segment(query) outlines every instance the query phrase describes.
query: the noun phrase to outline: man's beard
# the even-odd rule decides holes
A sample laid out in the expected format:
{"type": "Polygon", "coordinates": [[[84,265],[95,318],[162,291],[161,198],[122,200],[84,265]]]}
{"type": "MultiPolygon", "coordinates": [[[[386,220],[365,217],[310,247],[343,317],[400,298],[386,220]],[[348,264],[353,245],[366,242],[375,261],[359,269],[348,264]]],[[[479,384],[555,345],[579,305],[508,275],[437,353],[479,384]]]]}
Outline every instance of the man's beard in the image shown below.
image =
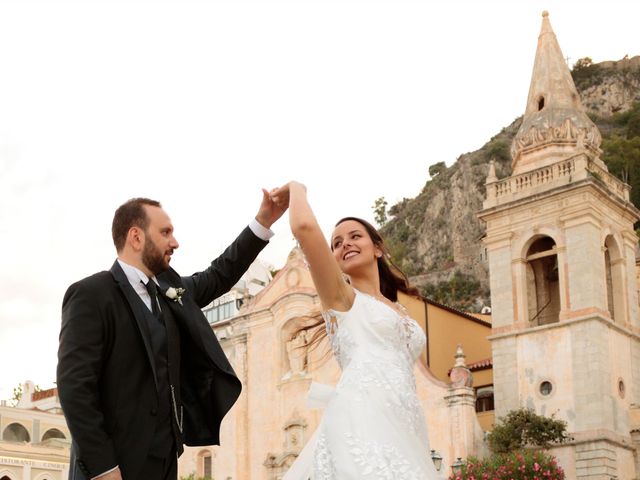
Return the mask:
{"type": "Polygon", "coordinates": [[[145,239],[145,242],[142,254],[142,262],[155,276],[169,269],[169,264],[164,259],[164,253],[149,239],[145,239]]]}

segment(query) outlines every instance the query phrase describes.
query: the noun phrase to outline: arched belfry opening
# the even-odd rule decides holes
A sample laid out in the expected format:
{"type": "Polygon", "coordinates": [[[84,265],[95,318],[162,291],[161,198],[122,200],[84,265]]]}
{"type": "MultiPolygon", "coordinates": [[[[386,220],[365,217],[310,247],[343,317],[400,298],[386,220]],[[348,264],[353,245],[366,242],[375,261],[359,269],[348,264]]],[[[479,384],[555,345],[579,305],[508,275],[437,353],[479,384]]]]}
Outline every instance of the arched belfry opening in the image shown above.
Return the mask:
{"type": "Polygon", "coordinates": [[[608,235],[605,240],[604,245],[605,283],[606,291],[606,305],[611,319],[618,323],[623,323],[625,318],[624,311],[624,288],[623,283],[624,273],[624,260],[620,252],[619,247],[613,235],[608,235]]]}
{"type": "Polygon", "coordinates": [[[528,317],[530,326],[536,326],[559,322],[560,296],[557,248],[555,242],[551,237],[544,236],[535,240],[530,246],[526,253],[527,291],[527,297],[528,317]]]}

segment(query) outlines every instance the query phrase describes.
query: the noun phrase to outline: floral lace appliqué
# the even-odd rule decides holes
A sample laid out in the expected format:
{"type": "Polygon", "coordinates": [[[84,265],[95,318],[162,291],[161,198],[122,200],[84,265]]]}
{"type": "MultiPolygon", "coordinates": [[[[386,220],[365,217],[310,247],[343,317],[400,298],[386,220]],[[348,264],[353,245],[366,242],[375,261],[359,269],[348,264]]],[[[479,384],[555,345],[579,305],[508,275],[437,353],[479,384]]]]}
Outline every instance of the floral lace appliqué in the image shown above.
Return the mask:
{"type": "Polygon", "coordinates": [[[322,434],[318,438],[314,458],[314,465],[313,469],[314,473],[313,480],[336,480],[337,478],[335,467],[333,461],[327,442],[326,435],[322,434]]]}
{"type": "Polygon", "coordinates": [[[362,439],[357,437],[350,433],[346,433],[347,444],[356,464],[359,466],[361,475],[366,479],[385,480],[423,480],[420,474],[420,469],[417,465],[413,465],[402,453],[398,448],[393,445],[383,444],[362,439]]]}

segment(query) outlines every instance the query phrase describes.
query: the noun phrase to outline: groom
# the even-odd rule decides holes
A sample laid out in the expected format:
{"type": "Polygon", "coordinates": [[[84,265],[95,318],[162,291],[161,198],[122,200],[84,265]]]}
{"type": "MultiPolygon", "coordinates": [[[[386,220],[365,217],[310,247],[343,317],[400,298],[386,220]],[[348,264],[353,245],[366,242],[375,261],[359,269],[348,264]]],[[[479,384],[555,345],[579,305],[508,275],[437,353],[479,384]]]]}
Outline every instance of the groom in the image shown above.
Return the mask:
{"type": "Polygon", "coordinates": [[[230,289],[239,279],[273,235],[269,228],[284,212],[285,208],[275,205],[265,190],[257,216],[228,248],[205,270],[190,276],[181,277],[169,266],[172,254],[178,246],[170,219],[157,201],[143,198],[132,199],[118,208],[113,219],[112,234],[118,257],[109,271],[100,272],[71,285],[64,296],[58,357],[57,382],[60,400],[72,437],[70,479],[176,480],[177,458],[183,451],[183,443],[192,446],[219,444],[219,423],[240,395],[241,385],[200,309],[230,289]]]}

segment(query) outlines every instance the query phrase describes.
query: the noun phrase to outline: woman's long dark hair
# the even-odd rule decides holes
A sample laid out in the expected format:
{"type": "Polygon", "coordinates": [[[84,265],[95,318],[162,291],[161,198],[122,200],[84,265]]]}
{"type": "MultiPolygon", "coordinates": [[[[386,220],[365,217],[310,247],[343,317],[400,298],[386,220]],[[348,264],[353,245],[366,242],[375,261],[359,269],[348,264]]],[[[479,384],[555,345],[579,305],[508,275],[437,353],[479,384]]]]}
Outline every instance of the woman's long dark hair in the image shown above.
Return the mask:
{"type": "MultiPolygon", "coordinates": [[[[346,221],[354,221],[359,223],[364,227],[375,246],[382,252],[382,256],[377,259],[379,275],[380,290],[383,296],[395,303],[398,298],[398,290],[411,296],[420,296],[419,290],[411,285],[407,277],[392,261],[385,247],[384,242],[379,232],[368,222],[362,219],[355,217],[344,217],[335,224],[335,228],[346,221]]],[[[299,328],[293,333],[291,338],[293,338],[303,331],[313,332],[306,345],[297,348],[305,348],[317,346],[327,335],[323,319],[318,315],[311,318],[313,322],[299,328]]]]}

